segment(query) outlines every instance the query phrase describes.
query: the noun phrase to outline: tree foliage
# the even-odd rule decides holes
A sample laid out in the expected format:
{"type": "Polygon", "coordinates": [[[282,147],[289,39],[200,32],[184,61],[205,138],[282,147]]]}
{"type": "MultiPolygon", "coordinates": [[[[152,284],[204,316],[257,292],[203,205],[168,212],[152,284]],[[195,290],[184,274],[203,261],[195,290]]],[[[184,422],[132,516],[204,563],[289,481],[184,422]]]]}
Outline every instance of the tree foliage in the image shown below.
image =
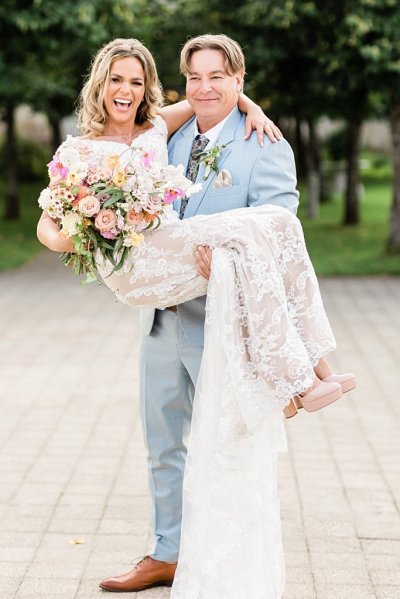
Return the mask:
{"type": "Polygon", "coordinates": [[[346,122],[347,158],[347,186],[344,221],[352,224],[359,220],[358,185],[358,159],[360,131],[363,120],[371,114],[385,114],[391,118],[394,143],[395,180],[390,241],[391,248],[400,248],[400,5],[397,0],[252,0],[231,0],[229,5],[218,0],[117,0],[3,0],[0,7],[0,109],[7,126],[8,161],[6,170],[7,190],[6,214],[11,217],[18,214],[15,172],[15,146],[13,118],[15,105],[26,102],[47,114],[54,131],[54,145],[59,142],[58,124],[63,116],[71,113],[91,57],[101,45],[115,37],[136,37],[144,42],[154,54],[164,87],[184,92],[184,81],[178,71],[180,49],[188,37],[204,33],[225,33],[238,40],[245,51],[247,63],[246,91],[277,121],[282,116],[293,116],[299,124],[308,123],[311,147],[299,145],[298,160],[306,156],[308,169],[319,168],[318,151],[315,142],[315,123],[322,114],[340,118],[346,122]]]}

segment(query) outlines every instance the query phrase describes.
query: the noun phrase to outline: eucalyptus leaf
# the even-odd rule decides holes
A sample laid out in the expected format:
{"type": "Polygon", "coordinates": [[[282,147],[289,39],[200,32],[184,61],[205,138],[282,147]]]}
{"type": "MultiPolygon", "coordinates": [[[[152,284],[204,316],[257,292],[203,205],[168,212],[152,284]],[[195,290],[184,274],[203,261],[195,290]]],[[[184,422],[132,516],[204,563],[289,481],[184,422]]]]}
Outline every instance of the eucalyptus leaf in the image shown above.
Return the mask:
{"type": "Polygon", "coordinates": [[[106,208],[113,205],[122,199],[124,199],[123,198],[122,194],[118,194],[118,195],[114,197],[111,197],[103,203],[103,208],[106,208]]]}
{"type": "Polygon", "coordinates": [[[115,251],[114,250],[114,246],[107,242],[108,241],[102,240],[99,242],[100,248],[110,249],[109,250],[115,251]]]}
{"type": "Polygon", "coordinates": [[[117,264],[114,258],[113,251],[106,249],[105,252],[106,259],[114,265],[112,266],[116,266],[117,264]]]}
{"type": "Polygon", "coordinates": [[[96,234],[91,227],[88,227],[86,230],[86,234],[95,245],[96,248],[98,246],[98,242],[96,234]]]}
{"type": "Polygon", "coordinates": [[[114,250],[117,252],[121,249],[123,242],[124,241],[122,235],[117,239],[117,240],[115,244],[114,250]]]}
{"type": "Polygon", "coordinates": [[[128,247],[125,247],[119,261],[118,262],[112,272],[116,272],[120,270],[124,264],[126,258],[128,253],[129,249],[128,247]]]}

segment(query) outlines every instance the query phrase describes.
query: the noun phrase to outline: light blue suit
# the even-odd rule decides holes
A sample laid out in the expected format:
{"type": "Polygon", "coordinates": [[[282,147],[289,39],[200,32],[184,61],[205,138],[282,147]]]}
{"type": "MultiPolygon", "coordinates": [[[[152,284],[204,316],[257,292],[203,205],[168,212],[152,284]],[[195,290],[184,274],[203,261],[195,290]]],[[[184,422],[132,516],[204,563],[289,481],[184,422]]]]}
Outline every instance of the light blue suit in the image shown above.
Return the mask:
{"type": "MultiPolygon", "coordinates": [[[[193,396],[200,365],[204,340],[205,296],[177,306],[177,312],[146,310],[141,313],[142,330],[145,334],[142,345],[140,374],[141,384],[141,408],[145,439],[148,448],[150,489],[153,496],[155,540],[154,558],[162,561],[177,562],[179,549],[182,497],[182,484],[186,452],[186,442],[190,427],[193,396]]],[[[264,147],[260,146],[254,132],[249,141],[244,141],[245,129],[245,116],[236,108],[226,122],[218,138],[218,144],[226,146],[218,160],[218,166],[229,171],[232,177],[232,187],[212,188],[216,176],[213,172],[203,181],[204,166],[200,166],[197,181],[202,183],[202,190],[191,196],[184,215],[185,219],[198,214],[212,214],[242,207],[269,204],[279,205],[295,212],[298,205],[298,196],[293,152],[285,140],[272,144],[265,135],[264,147]]],[[[170,164],[187,166],[193,140],[193,118],[175,134],[168,145],[170,164]]],[[[179,202],[174,208],[179,211],[179,202]]]]}

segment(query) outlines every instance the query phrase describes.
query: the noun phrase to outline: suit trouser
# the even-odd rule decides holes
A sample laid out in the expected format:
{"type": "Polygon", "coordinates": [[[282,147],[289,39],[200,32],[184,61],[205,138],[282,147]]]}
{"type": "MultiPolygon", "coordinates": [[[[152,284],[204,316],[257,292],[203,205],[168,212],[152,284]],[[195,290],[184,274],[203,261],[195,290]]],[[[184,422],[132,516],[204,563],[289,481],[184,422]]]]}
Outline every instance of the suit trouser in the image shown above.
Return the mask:
{"type": "Polygon", "coordinates": [[[181,528],[182,502],[182,487],[186,454],[187,439],[189,434],[195,385],[198,377],[203,348],[189,343],[182,329],[176,312],[165,310],[156,312],[154,324],[151,334],[143,339],[141,348],[140,371],[140,393],[141,413],[144,435],[148,453],[149,485],[153,503],[153,521],[155,537],[154,558],[165,562],[176,562],[178,557],[181,528]]]}

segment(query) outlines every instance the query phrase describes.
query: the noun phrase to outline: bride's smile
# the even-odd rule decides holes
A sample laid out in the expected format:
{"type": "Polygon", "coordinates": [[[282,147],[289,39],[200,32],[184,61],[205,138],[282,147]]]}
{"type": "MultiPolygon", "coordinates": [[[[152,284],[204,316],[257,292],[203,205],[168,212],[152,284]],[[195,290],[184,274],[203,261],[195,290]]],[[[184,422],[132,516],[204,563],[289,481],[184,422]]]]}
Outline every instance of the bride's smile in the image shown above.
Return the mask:
{"type": "MultiPolygon", "coordinates": [[[[135,119],[137,110],[143,99],[145,90],[144,81],[144,73],[143,68],[139,60],[133,57],[124,57],[113,62],[110,68],[109,79],[105,90],[103,103],[108,115],[106,129],[123,128],[124,130],[135,127],[135,119]]],[[[111,131],[105,131],[105,135],[111,135],[111,131]]]]}

